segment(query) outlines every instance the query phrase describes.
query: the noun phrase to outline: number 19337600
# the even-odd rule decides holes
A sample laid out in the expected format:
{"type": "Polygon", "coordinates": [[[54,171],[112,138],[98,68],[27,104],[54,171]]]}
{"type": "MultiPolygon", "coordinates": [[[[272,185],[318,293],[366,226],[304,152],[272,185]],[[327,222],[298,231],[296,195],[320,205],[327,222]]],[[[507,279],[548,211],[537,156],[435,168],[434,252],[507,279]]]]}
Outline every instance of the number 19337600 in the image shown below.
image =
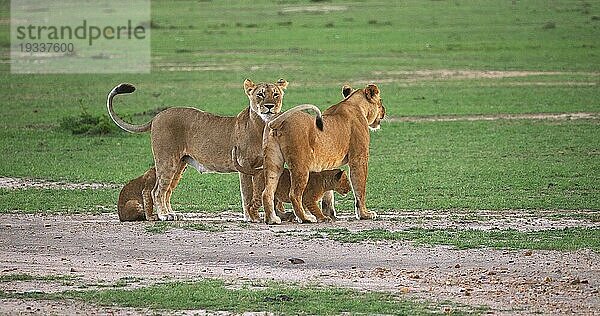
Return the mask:
{"type": "Polygon", "coordinates": [[[32,53],[70,53],[74,52],[74,43],[54,43],[50,42],[44,43],[45,42],[39,43],[33,42],[35,43],[20,43],[19,46],[21,52],[32,53]]]}

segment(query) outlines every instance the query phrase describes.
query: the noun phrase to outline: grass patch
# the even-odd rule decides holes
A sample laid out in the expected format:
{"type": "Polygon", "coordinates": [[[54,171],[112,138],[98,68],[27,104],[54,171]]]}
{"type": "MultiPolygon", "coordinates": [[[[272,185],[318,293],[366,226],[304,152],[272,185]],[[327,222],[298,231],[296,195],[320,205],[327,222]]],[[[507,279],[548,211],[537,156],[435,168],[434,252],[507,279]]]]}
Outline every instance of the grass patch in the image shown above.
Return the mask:
{"type": "Polygon", "coordinates": [[[172,229],[177,228],[193,231],[218,232],[224,231],[223,226],[204,223],[175,222],[156,222],[151,225],[145,226],[145,232],[159,234],[164,233],[172,229]]]}
{"type": "MultiPolygon", "coordinates": [[[[600,167],[600,129],[598,120],[550,121],[518,121],[464,122],[384,123],[381,130],[372,134],[367,191],[367,206],[372,209],[388,210],[401,209],[471,209],[475,210],[532,209],[600,210],[600,177],[597,171],[600,167]]],[[[33,131],[9,131],[0,129],[0,143],[6,150],[1,154],[0,174],[79,182],[124,183],[142,174],[153,163],[148,135],[76,137],[64,133],[33,131]]],[[[115,208],[119,189],[69,191],[65,190],[0,190],[0,211],[21,210],[31,212],[46,210],[100,211],[115,208]]],[[[238,174],[200,174],[189,168],[172,196],[173,209],[180,212],[237,210],[241,212],[238,174]]],[[[338,197],[338,209],[353,210],[353,197],[351,193],[345,198],[338,197]]]]}
{"type": "Polygon", "coordinates": [[[14,212],[27,213],[35,213],[39,212],[50,213],[97,213],[114,212],[116,215],[116,206],[119,190],[113,189],[91,190],[93,189],[79,190],[30,189],[22,190],[23,189],[16,190],[0,189],[0,213],[14,212]]]}
{"type": "Polygon", "coordinates": [[[482,230],[434,229],[413,228],[401,231],[390,231],[382,229],[375,229],[352,232],[347,229],[321,229],[316,232],[328,238],[342,242],[381,241],[393,240],[400,241],[410,241],[418,245],[449,245],[461,249],[483,248],[510,249],[557,250],[566,251],[584,249],[591,249],[595,251],[600,251],[600,229],[592,228],[573,228],[555,229],[527,232],[518,231],[514,229],[494,230],[486,231],[482,230]]]}
{"type": "MultiPolygon", "coordinates": [[[[439,314],[442,308],[436,305],[402,299],[391,294],[376,292],[365,293],[346,289],[332,288],[285,286],[281,284],[270,284],[266,288],[252,289],[247,286],[237,289],[228,288],[222,280],[208,280],[160,284],[148,287],[130,290],[116,289],[97,291],[83,291],[48,294],[36,293],[19,295],[5,292],[0,296],[4,296],[54,299],[80,299],[87,302],[109,306],[175,310],[205,309],[209,311],[228,311],[238,313],[264,311],[275,313],[279,315],[327,315],[347,313],[356,314],[417,315],[426,315],[439,314]]],[[[452,304],[454,314],[461,315],[477,314],[480,310],[452,304]]]]}
{"type": "Polygon", "coordinates": [[[87,136],[106,135],[113,134],[120,131],[118,127],[112,121],[106,113],[100,114],[90,114],[83,106],[80,113],[76,115],[71,115],[63,118],[59,125],[60,129],[70,132],[74,135],[89,135],[87,136]]]}
{"type": "Polygon", "coordinates": [[[71,281],[76,279],[79,277],[68,275],[54,275],[38,276],[27,274],[6,274],[4,275],[0,275],[0,282],[28,281],[71,281]]]}
{"type": "MultiPolygon", "coordinates": [[[[0,80],[10,94],[0,110],[0,175],[80,182],[124,183],[142,174],[153,162],[148,134],[133,135],[119,132],[102,135],[115,125],[106,118],[106,93],[119,82],[132,82],[138,88],[134,94],[115,98],[115,112],[135,124],[146,122],[158,109],[173,106],[193,106],[216,114],[235,115],[249,104],[241,86],[245,77],[258,81],[273,81],[284,76],[290,83],[284,99],[284,110],[301,103],[314,103],[323,108],[340,100],[340,86],[346,82],[358,87],[367,82],[378,82],[390,117],[444,115],[600,112],[599,63],[597,37],[600,6],[582,7],[581,1],[542,1],[512,2],[489,0],[476,1],[431,1],[425,6],[418,0],[392,4],[382,1],[367,1],[303,8],[303,3],[259,1],[253,3],[181,0],[177,6],[161,1],[152,2],[152,71],[148,74],[76,74],[14,75],[9,73],[10,62],[0,63],[0,80]],[[414,73],[424,71],[452,70],[545,72],[541,74],[499,78],[458,78],[414,73]],[[543,28],[550,21],[555,27],[543,28]]],[[[582,122],[479,122],[387,124],[372,137],[367,207],[380,209],[600,209],[598,163],[600,133],[597,120],[582,122]]],[[[186,175],[180,186],[173,193],[174,208],[189,211],[241,210],[237,175],[186,175]]],[[[115,205],[117,194],[81,192],[63,193],[34,191],[2,194],[9,199],[0,199],[0,211],[89,210],[115,205]]],[[[10,45],[9,28],[0,28],[0,50],[7,61],[10,45]]],[[[0,2],[0,18],[10,22],[9,1],[0,2]]],[[[340,200],[340,210],[353,209],[351,197],[340,200]]]]}

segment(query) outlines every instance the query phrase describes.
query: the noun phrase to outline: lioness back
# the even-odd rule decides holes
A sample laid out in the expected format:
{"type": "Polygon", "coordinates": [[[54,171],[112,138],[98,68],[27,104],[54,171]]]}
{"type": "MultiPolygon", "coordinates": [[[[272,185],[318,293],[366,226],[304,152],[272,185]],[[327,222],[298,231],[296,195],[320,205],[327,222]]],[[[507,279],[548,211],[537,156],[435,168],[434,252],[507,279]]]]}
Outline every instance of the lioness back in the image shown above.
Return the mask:
{"type": "Polygon", "coordinates": [[[160,152],[183,156],[171,158],[178,160],[188,155],[192,157],[200,164],[204,171],[227,172],[236,171],[231,161],[231,149],[233,145],[233,132],[236,122],[236,117],[225,117],[216,115],[193,108],[170,108],[159,113],[153,120],[151,131],[151,136],[153,148],[161,148],[160,152]]]}

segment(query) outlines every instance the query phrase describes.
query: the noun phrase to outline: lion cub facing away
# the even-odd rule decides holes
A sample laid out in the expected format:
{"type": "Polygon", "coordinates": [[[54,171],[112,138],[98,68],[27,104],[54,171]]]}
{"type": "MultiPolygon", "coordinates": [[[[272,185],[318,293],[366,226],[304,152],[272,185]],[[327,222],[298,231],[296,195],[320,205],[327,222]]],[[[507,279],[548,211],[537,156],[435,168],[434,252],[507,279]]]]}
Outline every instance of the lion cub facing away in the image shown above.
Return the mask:
{"type": "Polygon", "coordinates": [[[153,203],[151,193],[155,185],[156,179],[156,172],[155,167],[152,167],[141,176],[128,182],[122,189],[120,193],[117,205],[118,215],[120,221],[132,221],[155,220],[157,216],[153,214],[153,203]]]}

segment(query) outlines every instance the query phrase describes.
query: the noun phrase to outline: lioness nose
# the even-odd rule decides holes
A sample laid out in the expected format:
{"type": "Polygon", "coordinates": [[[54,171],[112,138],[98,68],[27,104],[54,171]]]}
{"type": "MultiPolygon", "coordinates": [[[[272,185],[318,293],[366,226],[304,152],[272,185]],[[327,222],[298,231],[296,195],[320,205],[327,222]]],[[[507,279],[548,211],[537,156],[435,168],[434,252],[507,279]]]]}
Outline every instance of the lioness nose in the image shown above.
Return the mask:
{"type": "Polygon", "coordinates": [[[270,109],[274,108],[275,104],[267,103],[269,104],[264,104],[265,107],[270,110],[270,109]]]}

